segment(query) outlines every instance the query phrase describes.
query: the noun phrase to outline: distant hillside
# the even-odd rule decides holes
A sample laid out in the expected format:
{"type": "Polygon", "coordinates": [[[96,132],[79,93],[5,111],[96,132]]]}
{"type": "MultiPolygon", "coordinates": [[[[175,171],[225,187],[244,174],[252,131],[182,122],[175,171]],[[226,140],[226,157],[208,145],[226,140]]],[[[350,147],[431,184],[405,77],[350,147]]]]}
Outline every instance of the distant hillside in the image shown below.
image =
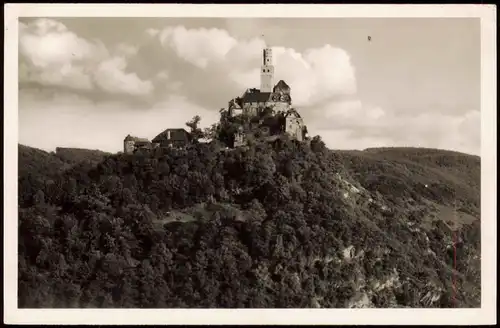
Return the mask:
{"type": "Polygon", "coordinates": [[[478,156],[452,151],[436,149],[422,148],[398,148],[375,148],[367,149],[364,151],[373,154],[379,159],[396,160],[403,163],[414,162],[431,168],[442,169],[446,170],[448,174],[454,176],[457,180],[468,183],[474,183],[480,180],[480,157],[478,156]]]}
{"type": "Polygon", "coordinates": [[[49,177],[56,175],[66,168],[70,167],[70,164],[63,161],[53,153],[51,153],[32,147],[22,145],[18,145],[18,176],[25,176],[31,173],[32,174],[41,175],[49,177]]]}
{"type": "Polygon", "coordinates": [[[448,205],[455,205],[469,213],[480,213],[480,181],[481,177],[480,166],[480,157],[457,152],[435,149],[394,147],[396,148],[373,148],[362,151],[335,151],[342,158],[342,162],[362,185],[373,192],[377,191],[392,200],[403,199],[410,197],[433,199],[448,205]]]}
{"type": "Polygon", "coordinates": [[[98,150],[94,150],[78,148],[69,148],[57,147],[55,153],[57,157],[66,162],[75,163],[79,163],[85,161],[90,161],[96,163],[102,161],[105,156],[110,155],[110,153],[98,150]]]}
{"type": "Polygon", "coordinates": [[[18,147],[19,174],[35,173],[52,176],[59,173],[63,170],[85,161],[91,162],[96,164],[103,160],[105,156],[110,155],[109,153],[98,150],[93,150],[77,148],[67,148],[57,147],[55,152],[48,152],[32,147],[19,144],[18,147]]]}
{"type": "Polygon", "coordinates": [[[21,204],[30,203],[29,197],[25,197],[31,193],[28,190],[40,189],[45,190],[47,183],[51,183],[58,177],[65,172],[72,169],[89,169],[103,160],[109,154],[101,151],[73,148],[57,148],[55,152],[48,152],[35,148],[19,144],[18,147],[18,165],[19,187],[19,200],[21,204]],[[24,190],[25,187],[29,189],[24,190]]]}
{"type": "Polygon", "coordinates": [[[315,137],[308,143],[299,143],[283,138],[272,143],[256,142],[250,146],[224,151],[215,143],[193,145],[184,150],[164,149],[106,156],[96,165],[57,169],[62,161],[32,150],[19,149],[45,161],[34,169],[33,159],[20,161],[20,180],[25,179],[25,185],[20,191],[20,199],[26,199],[19,211],[19,307],[130,307],[153,308],[323,307],[329,308],[378,307],[480,307],[480,161],[479,157],[445,151],[404,148],[345,151],[328,150],[320,138],[315,137]],[[54,180],[50,185],[30,185],[25,172],[35,172],[54,180]]]}

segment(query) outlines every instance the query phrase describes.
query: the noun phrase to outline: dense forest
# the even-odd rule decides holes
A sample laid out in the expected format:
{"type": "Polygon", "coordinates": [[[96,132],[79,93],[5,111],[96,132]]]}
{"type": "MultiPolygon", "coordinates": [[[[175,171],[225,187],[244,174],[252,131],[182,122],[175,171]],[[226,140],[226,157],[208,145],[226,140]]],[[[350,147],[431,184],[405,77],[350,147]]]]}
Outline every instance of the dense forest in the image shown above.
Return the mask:
{"type": "Polygon", "coordinates": [[[279,308],[316,307],[334,308],[355,307],[480,307],[480,157],[450,151],[416,148],[368,149],[364,151],[336,151],[328,149],[318,136],[300,144],[284,137],[273,142],[255,142],[247,147],[227,149],[216,142],[194,144],[184,149],[156,149],[128,155],[90,152],[65,157],[19,145],[19,307],[70,307],[210,308],[269,307],[279,308]]]}

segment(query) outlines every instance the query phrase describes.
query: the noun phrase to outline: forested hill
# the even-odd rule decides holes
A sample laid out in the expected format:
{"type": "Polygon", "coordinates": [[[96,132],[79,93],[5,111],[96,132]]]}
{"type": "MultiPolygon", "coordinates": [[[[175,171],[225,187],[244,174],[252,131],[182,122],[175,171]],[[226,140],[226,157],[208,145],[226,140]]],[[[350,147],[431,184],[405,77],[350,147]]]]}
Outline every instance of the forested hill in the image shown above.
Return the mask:
{"type": "Polygon", "coordinates": [[[480,158],[442,150],[393,148],[358,151],[333,151],[326,148],[319,137],[309,143],[297,143],[286,139],[229,150],[214,144],[196,144],[184,150],[162,149],[130,155],[104,155],[101,161],[68,166],[57,155],[20,147],[19,176],[19,307],[26,307],[337,307],[480,307],[480,158]]]}
{"type": "Polygon", "coordinates": [[[110,155],[109,153],[97,150],[82,149],[76,148],[65,148],[57,147],[55,152],[49,152],[29,146],[18,144],[18,169],[19,201],[20,205],[26,206],[32,203],[32,194],[38,190],[45,190],[54,183],[54,179],[61,176],[63,172],[68,171],[72,169],[81,172],[86,172],[96,165],[100,163],[105,157],[110,155]]]}
{"type": "Polygon", "coordinates": [[[110,153],[97,150],[93,150],[87,149],[77,148],[57,147],[55,153],[57,157],[64,161],[72,163],[80,163],[85,161],[93,163],[98,163],[103,160],[104,156],[110,155],[110,153]]]}
{"type": "Polygon", "coordinates": [[[20,176],[25,176],[29,174],[33,174],[47,176],[53,176],[75,165],[86,163],[91,165],[101,162],[109,153],[97,150],[93,150],[76,148],[69,148],[57,147],[55,152],[48,152],[35,148],[19,144],[18,147],[19,173],[20,176]]]}

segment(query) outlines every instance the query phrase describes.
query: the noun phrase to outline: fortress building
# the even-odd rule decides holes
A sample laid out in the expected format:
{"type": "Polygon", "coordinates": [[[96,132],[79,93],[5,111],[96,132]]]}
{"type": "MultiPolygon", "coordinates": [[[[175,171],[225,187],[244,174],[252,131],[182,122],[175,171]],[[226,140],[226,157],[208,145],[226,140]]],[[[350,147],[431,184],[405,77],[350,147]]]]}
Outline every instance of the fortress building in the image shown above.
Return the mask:
{"type": "Polygon", "coordinates": [[[124,140],[124,154],[131,154],[140,149],[152,149],[160,147],[165,148],[183,148],[192,142],[192,138],[191,134],[182,128],[170,128],[162,132],[158,135],[151,141],[145,138],[140,138],[129,135],[128,134],[124,140]]]}
{"type": "MultiPolygon", "coordinates": [[[[232,147],[244,146],[250,139],[261,138],[272,141],[286,133],[290,138],[299,141],[305,140],[307,136],[307,131],[302,118],[296,109],[292,107],[291,88],[285,81],[281,80],[274,85],[274,70],[272,49],[268,47],[262,51],[262,61],[260,71],[260,89],[254,88],[247,89],[242,95],[229,101],[228,110],[222,109],[224,120],[228,119],[241,125],[233,135],[232,147]]],[[[170,148],[184,148],[193,141],[193,136],[183,128],[171,128],[162,132],[151,141],[143,138],[139,138],[128,135],[124,141],[124,153],[129,154],[139,149],[170,148]]]]}
{"type": "Polygon", "coordinates": [[[134,152],[138,149],[151,148],[152,144],[151,143],[148,139],[144,138],[140,138],[132,136],[130,134],[125,137],[124,142],[124,153],[126,154],[130,154],[134,152]]]}
{"type": "Polygon", "coordinates": [[[276,112],[280,111],[285,112],[290,109],[291,103],[290,88],[282,79],[273,87],[274,79],[274,67],[272,59],[272,48],[267,48],[263,50],[262,63],[260,73],[260,89],[252,88],[246,90],[242,96],[232,99],[229,103],[228,108],[230,116],[245,114],[249,116],[254,116],[258,114],[260,110],[266,107],[271,107],[276,112]]]}
{"type": "Polygon", "coordinates": [[[170,148],[182,148],[192,142],[192,138],[191,134],[182,128],[171,128],[167,129],[158,135],[152,140],[153,144],[157,145],[157,147],[170,148]]]}
{"type": "Polygon", "coordinates": [[[285,131],[291,138],[299,141],[303,141],[305,139],[307,131],[305,128],[303,120],[299,113],[295,109],[291,109],[285,113],[285,131]]]}
{"type": "MultiPolygon", "coordinates": [[[[262,63],[260,71],[260,89],[252,88],[246,90],[242,96],[232,99],[228,105],[228,113],[230,117],[241,115],[245,115],[249,117],[255,117],[260,115],[265,108],[271,108],[274,115],[275,113],[283,116],[281,131],[287,134],[293,139],[300,141],[305,140],[305,128],[303,120],[298,112],[292,107],[291,88],[285,81],[281,80],[273,86],[274,80],[274,68],[271,48],[264,48],[262,55],[262,63]]],[[[244,144],[245,132],[239,130],[235,137],[235,144],[244,144]]]]}
{"type": "Polygon", "coordinates": [[[270,93],[272,90],[274,75],[274,68],[272,60],[272,48],[267,48],[263,50],[263,61],[261,67],[261,76],[260,91],[263,93],[270,93]]]}

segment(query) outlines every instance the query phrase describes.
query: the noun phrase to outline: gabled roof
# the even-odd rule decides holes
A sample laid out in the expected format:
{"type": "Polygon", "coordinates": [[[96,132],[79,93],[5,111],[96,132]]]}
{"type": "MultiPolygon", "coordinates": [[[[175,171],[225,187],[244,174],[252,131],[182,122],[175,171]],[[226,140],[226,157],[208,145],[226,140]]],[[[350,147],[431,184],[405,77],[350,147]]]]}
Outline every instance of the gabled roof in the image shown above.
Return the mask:
{"type": "Polygon", "coordinates": [[[294,109],[291,109],[287,111],[284,116],[285,116],[285,118],[291,115],[292,115],[298,118],[301,118],[300,114],[294,109]]]}
{"type": "Polygon", "coordinates": [[[161,141],[165,140],[180,141],[184,141],[187,136],[188,140],[191,136],[189,132],[182,128],[170,128],[165,130],[156,136],[152,141],[155,143],[161,142],[161,141]],[[168,139],[168,134],[170,131],[170,139],[168,139]]]}
{"type": "Polygon", "coordinates": [[[289,90],[290,88],[288,84],[283,80],[281,80],[274,86],[273,91],[273,92],[277,89],[287,89],[289,90]]]}
{"type": "Polygon", "coordinates": [[[259,90],[252,91],[248,91],[248,90],[244,93],[242,97],[242,102],[244,103],[257,102],[265,102],[269,101],[271,94],[270,92],[260,92],[260,90],[259,90]]]}

